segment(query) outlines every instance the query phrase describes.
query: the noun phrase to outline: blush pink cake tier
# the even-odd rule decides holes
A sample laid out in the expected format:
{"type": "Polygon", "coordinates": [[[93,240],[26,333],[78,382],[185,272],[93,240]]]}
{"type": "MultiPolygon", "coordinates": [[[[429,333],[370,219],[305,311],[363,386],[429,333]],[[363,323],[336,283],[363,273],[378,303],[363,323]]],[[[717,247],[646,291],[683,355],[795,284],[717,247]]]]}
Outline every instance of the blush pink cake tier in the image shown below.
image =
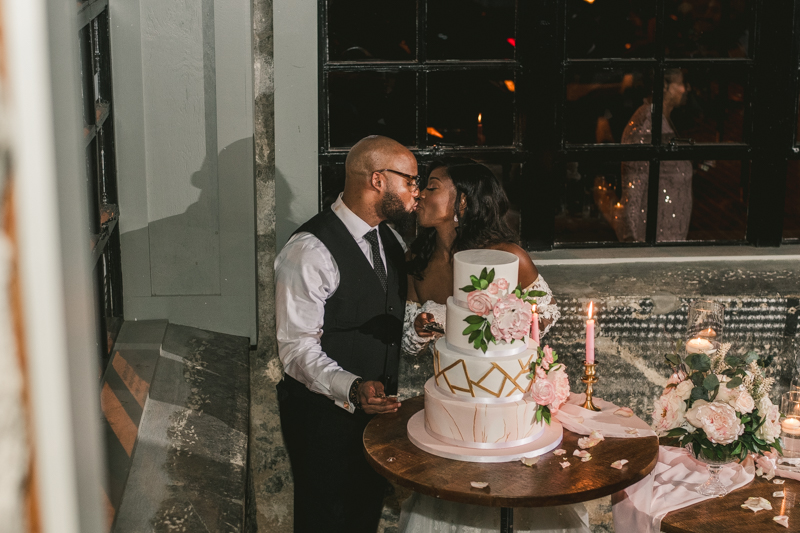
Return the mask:
{"type": "Polygon", "coordinates": [[[509,343],[499,339],[486,343],[484,352],[462,332],[471,324],[464,319],[476,313],[469,308],[468,295],[462,288],[472,285],[474,277],[493,270],[492,305],[517,288],[518,259],[514,254],[496,250],[468,250],[454,254],[454,271],[453,296],[447,300],[446,336],[437,340],[433,349],[434,374],[425,385],[424,410],[413,416],[408,425],[408,437],[419,447],[433,454],[454,459],[479,462],[503,462],[542,454],[556,447],[562,439],[561,425],[553,419],[551,426],[534,420],[537,404],[528,398],[530,364],[536,354],[536,346],[527,336],[509,343]]]}

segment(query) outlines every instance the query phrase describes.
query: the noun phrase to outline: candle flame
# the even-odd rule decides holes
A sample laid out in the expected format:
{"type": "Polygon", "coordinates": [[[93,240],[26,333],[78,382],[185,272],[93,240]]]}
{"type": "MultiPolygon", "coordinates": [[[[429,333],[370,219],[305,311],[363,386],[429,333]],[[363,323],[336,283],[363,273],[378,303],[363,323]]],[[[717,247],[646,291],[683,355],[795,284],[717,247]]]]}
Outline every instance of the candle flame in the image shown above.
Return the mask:
{"type": "Polygon", "coordinates": [[[511,92],[515,92],[515,82],[512,80],[504,80],[504,83],[507,89],[511,92]]]}
{"type": "Polygon", "coordinates": [[[698,335],[700,336],[707,337],[716,337],[716,332],[710,327],[705,330],[701,331],[698,335]]]}
{"type": "Polygon", "coordinates": [[[433,127],[428,127],[426,131],[430,135],[439,138],[443,138],[443,135],[437,130],[433,127]]]}
{"type": "Polygon", "coordinates": [[[589,308],[588,311],[588,315],[589,319],[592,319],[593,309],[593,302],[590,302],[589,308]]]}
{"type": "Polygon", "coordinates": [[[535,313],[537,312],[537,306],[536,304],[532,304],[532,312],[535,313]]]}
{"type": "Polygon", "coordinates": [[[482,120],[482,115],[483,114],[479,113],[478,118],[478,123],[480,124],[482,120]]]}

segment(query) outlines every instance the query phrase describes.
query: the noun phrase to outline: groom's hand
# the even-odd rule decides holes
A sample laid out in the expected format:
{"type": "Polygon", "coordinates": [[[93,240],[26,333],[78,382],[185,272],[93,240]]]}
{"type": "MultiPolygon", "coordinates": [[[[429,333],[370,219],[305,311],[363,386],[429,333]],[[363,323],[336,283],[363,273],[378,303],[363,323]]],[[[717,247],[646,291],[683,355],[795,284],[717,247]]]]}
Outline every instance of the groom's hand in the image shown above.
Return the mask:
{"type": "Polygon", "coordinates": [[[423,312],[418,315],[415,320],[414,325],[415,330],[417,335],[424,338],[434,336],[434,332],[423,329],[426,324],[435,322],[435,318],[433,314],[423,312]]]}
{"type": "Polygon", "coordinates": [[[396,412],[401,405],[395,397],[386,397],[383,383],[376,381],[364,381],[359,387],[359,399],[361,406],[365,413],[370,414],[380,414],[396,412]]]}

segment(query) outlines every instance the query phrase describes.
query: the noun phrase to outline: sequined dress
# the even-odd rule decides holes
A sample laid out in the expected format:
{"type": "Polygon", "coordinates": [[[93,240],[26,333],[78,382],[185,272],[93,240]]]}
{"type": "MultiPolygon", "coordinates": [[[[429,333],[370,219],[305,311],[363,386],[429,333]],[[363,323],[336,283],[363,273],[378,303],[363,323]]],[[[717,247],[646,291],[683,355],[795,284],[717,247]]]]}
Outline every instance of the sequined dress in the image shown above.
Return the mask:
{"type": "MultiPolygon", "coordinates": [[[[658,215],[657,222],[657,241],[681,241],[687,238],[692,209],[692,179],[693,169],[690,161],[673,160],[660,162],[658,215]]],[[[644,241],[648,208],[647,203],[647,192],[649,180],[649,162],[643,161],[622,162],[622,213],[612,224],[620,241],[644,241]]],[[[622,135],[622,144],[651,144],[652,130],[651,103],[645,103],[633,114],[622,135]]],[[[662,122],[662,142],[667,142],[677,135],[665,116],[662,122]]]]}

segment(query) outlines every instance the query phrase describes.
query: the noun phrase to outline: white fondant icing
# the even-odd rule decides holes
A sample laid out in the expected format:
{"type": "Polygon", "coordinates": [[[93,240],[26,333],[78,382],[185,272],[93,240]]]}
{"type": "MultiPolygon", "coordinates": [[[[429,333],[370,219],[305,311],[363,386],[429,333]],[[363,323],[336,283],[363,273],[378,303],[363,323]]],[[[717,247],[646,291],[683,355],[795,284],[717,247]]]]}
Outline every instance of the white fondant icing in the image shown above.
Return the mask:
{"type": "MultiPolygon", "coordinates": [[[[449,326],[446,330],[445,337],[450,346],[463,351],[472,352],[477,356],[483,354],[483,352],[475,349],[469,340],[469,336],[463,334],[464,329],[470,325],[464,320],[468,316],[475,314],[468,309],[457,305],[453,298],[449,296],[446,306],[446,322],[449,326]]],[[[488,342],[486,355],[493,351],[518,351],[513,349],[518,346],[520,351],[526,349],[528,346],[529,337],[525,336],[522,340],[516,340],[512,343],[507,343],[501,340],[494,342],[488,342]]]]}
{"type": "Polygon", "coordinates": [[[488,357],[479,351],[473,351],[477,355],[468,355],[452,350],[445,339],[441,338],[435,342],[433,354],[434,358],[435,384],[445,396],[451,397],[455,396],[471,400],[489,399],[498,402],[520,400],[530,386],[530,381],[527,377],[530,371],[530,366],[535,354],[534,350],[525,349],[521,354],[502,357],[488,357]]]}
{"type": "Polygon", "coordinates": [[[461,288],[471,284],[471,275],[478,277],[483,268],[495,270],[494,281],[502,278],[507,279],[510,291],[514,289],[518,282],[518,258],[512,253],[498,250],[482,249],[459,251],[453,257],[454,276],[453,281],[453,294],[457,303],[467,309],[467,292],[461,291],[461,288]]]}
{"type": "Polygon", "coordinates": [[[440,392],[431,377],[425,384],[425,422],[427,431],[434,436],[442,436],[444,442],[452,443],[454,441],[463,442],[464,447],[484,447],[488,444],[495,444],[499,449],[512,443],[524,443],[536,438],[545,429],[542,423],[536,423],[534,418],[537,405],[533,401],[523,400],[497,404],[467,402],[457,398],[449,397],[440,392]]]}

